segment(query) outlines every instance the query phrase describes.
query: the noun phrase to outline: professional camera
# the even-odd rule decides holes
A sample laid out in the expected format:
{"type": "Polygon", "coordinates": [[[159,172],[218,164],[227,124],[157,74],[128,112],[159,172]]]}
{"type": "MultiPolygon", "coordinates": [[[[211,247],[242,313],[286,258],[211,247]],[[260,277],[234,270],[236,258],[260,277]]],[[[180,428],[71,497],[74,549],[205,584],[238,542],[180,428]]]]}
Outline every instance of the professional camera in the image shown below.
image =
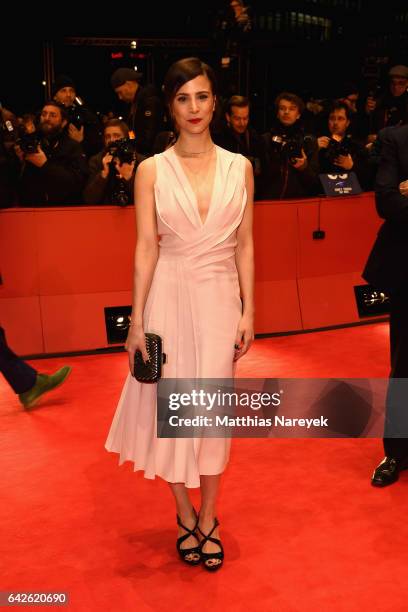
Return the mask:
{"type": "Polygon", "coordinates": [[[83,108],[75,106],[71,106],[68,110],[69,119],[69,123],[73,124],[78,130],[85,124],[85,120],[83,108]]]}
{"type": "Polygon", "coordinates": [[[29,133],[23,132],[19,136],[16,142],[20,147],[25,154],[29,154],[36,153],[40,144],[41,140],[40,135],[36,132],[29,133]]]}
{"type": "Polygon", "coordinates": [[[110,196],[110,200],[111,204],[115,205],[124,206],[128,205],[130,200],[127,185],[127,181],[119,176],[118,175],[114,160],[109,164],[110,184],[109,190],[110,196]]]}
{"type": "Polygon", "coordinates": [[[127,163],[131,163],[136,160],[136,156],[135,139],[124,138],[112,142],[108,145],[107,149],[107,153],[108,153],[118,160],[120,164],[127,163]]]}
{"type": "Polygon", "coordinates": [[[75,104],[68,108],[67,110],[69,118],[69,123],[73,124],[78,130],[82,128],[87,122],[86,111],[83,107],[83,102],[80,97],[76,96],[75,99],[75,104]]]}
{"type": "Polygon", "coordinates": [[[338,141],[332,138],[329,139],[329,144],[327,148],[327,154],[326,152],[327,157],[333,165],[335,159],[340,156],[346,156],[351,153],[351,149],[349,139],[349,137],[345,137],[342,141],[338,141]]]}
{"type": "Polygon", "coordinates": [[[78,130],[85,125],[86,121],[85,113],[84,109],[79,106],[73,105],[67,109],[69,119],[69,123],[73,124],[78,130]]]}
{"type": "Polygon", "coordinates": [[[302,152],[303,138],[302,134],[297,137],[288,137],[284,134],[276,134],[271,137],[272,144],[274,149],[281,154],[281,156],[291,161],[297,158],[302,158],[302,152]]]}
{"type": "Polygon", "coordinates": [[[112,205],[125,206],[129,204],[129,196],[126,187],[126,183],[124,179],[117,178],[115,182],[113,190],[110,197],[112,205]]]}
{"type": "Polygon", "coordinates": [[[39,133],[36,130],[27,132],[24,125],[18,125],[8,118],[4,119],[3,115],[2,106],[0,101],[0,131],[2,143],[11,146],[18,145],[25,154],[36,153],[40,144],[41,140],[39,133]]]}
{"type": "Polygon", "coordinates": [[[124,138],[112,142],[106,147],[106,152],[112,155],[113,159],[110,165],[110,173],[112,181],[111,202],[113,204],[121,206],[126,206],[129,202],[129,195],[126,181],[122,178],[118,178],[117,174],[116,161],[120,164],[126,163],[129,164],[135,161],[136,155],[135,140],[133,139],[124,138]]]}

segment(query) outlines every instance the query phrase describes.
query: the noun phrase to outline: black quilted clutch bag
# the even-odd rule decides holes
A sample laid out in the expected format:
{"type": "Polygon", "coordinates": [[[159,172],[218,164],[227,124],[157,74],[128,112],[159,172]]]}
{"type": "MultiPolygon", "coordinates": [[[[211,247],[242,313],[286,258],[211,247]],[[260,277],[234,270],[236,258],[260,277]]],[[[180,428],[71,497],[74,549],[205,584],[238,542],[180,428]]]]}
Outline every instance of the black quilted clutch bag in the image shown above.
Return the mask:
{"type": "Polygon", "coordinates": [[[166,361],[166,356],[162,351],[162,340],[159,335],[151,333],[145,333],[146,343],[146,347],[149,357],[149,361],[144,363],[141,352],[137,351],[135,352],[134,365],[134,376],[139,382],[150,383],[155,383],[160,379],[162,372],[162,366],[166,361]]]}

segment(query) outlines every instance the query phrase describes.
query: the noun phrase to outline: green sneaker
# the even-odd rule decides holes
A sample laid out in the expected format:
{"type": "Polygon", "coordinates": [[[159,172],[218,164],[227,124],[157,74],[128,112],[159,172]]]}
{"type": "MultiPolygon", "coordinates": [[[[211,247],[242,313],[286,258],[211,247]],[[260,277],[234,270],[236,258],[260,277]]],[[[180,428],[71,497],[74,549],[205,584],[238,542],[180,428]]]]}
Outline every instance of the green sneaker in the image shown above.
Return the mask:
{"type": "Polygon", "coordinates": [[[70,366],[64,366],[52,375],[38,374],[34,386],[29,390],[19,395],[20,401],[26,409],[27,408],[34,406],[39,400],[43,394],[56,388],[62,384],[70,373],[72,369],[70,366]]]}

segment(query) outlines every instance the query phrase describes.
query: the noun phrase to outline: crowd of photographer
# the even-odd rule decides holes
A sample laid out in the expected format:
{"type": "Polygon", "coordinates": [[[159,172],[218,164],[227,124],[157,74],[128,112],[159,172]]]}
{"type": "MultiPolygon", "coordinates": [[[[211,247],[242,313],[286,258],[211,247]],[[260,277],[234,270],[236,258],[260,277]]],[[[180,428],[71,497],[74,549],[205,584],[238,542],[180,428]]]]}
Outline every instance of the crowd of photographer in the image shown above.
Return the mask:
{"type": "MultiPolygon", "coordinates": [[[[34,206],[111,204],[124,205],[133,203],[133,183],[136,169],[141,160],[172,145],[177,136],[165,112],[161,97],[153,86],[141,86],[139,73],[129,68],[118,68],[111,77],[111,85],[119,99],[129,105],[129,112],[125,121],[110,115],[102,119],[84,106],[71,77],[59,76],[52,87],[53,98],[46,102],[37,116],[29,114],[17,119],[10,111],[0,107],[0,206],[34,206]]],[[[250,105],[247,98],[237,95],[224,102],[224,106],[213,126],[213,139],[219,146],[244,155],[253,165],[257,199],[300,198],[322,194],[321,175],[354,174],[363,190],[371,190],[380,153],[376,134],[384,127],[401,125],[408,122],[408,67],[399,65],[389,69],[389,89],[380,96],[371,92],[360,104],[358,86],[346,84],[341,98],[325,103],[309,99],[306,105],[297,94],[289,92],[280,92],[275,101],[275,113],[268,131],[260,136],[250,124],[250,105]]]]}
{"type": "Polygon", "coordinates": [[[250,105],[246,98],[235,96],[228,101],[225,114],[227,125],[215,139],[218,144],[248,157],[253,163],[256,186],[256,199],[273,199],[296,198],[320,195],[323,191],[324,177],[355,176],[357,186],[365,191],[372,190],[380,154],[377,132],[386,127],[408,124],[408,66],[396,65],[389,70],[387,90],[381,94],[371,90],[365,99],[359,100],[359,87],[351,83],[344,84],[342,96],[334,100],[319,101],[311,100],[305,105],[302,99],[293,92],[281,92],[275,100],[275,116],[267,133],[262,135],[260,144],[256,133],[250,127],[250,105]]]}

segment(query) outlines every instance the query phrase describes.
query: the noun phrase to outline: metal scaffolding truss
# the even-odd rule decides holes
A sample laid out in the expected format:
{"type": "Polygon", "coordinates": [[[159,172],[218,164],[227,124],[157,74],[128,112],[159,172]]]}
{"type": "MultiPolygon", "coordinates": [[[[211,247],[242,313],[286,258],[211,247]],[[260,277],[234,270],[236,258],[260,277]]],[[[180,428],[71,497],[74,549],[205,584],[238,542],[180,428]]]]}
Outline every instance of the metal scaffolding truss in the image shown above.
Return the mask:
{"type": "Polygon", "coordinates": [[[94,46],[117,47],[129,47],[133,41],[137,41],[137,47],[148,48],[146,47],[159,48],[198,48],[205,49],[211,47],[211,41],[207,39],[191,39],[169,38],[137,38],[139,37],[127,38],[97,37],[66,37],[63,42],[68,45],[79,46],[94,46]]]}

